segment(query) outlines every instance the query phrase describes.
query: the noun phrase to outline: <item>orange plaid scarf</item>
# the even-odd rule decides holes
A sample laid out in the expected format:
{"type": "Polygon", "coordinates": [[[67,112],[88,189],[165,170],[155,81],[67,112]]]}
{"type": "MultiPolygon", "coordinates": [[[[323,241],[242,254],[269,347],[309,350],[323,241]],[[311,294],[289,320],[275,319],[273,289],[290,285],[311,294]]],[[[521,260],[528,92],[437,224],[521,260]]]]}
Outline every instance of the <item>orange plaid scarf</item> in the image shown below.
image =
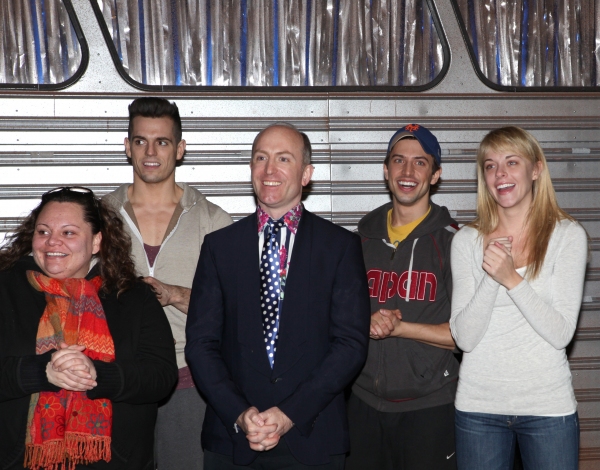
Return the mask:
{"type": "MultiPolygon", "coordinates": [[[[28,416],[25,459],[24,466],[33,470],[44,469],[57,470],[62,467],[72,470],[80,463],[88,464],[100,460],[111,461],[112,403],[107,399],[89,399],[85,392],[73,392],[62,389],[58,392],[41,392],[32,395],[28,416]]],[[[45,293],[46,307],[39,323],[36,342],[36,354],[40,355],[53,349],[58,349],[61,342],[71,345],[77,344],[85,346],[84,354],[93,360],[111,362],[115,359],[114,345],[98,293],[103,281],[98,276],[89,281],[85,279],[53,279],[34,271],[27,271],[28,280],[35,289],[45,293]]]]}

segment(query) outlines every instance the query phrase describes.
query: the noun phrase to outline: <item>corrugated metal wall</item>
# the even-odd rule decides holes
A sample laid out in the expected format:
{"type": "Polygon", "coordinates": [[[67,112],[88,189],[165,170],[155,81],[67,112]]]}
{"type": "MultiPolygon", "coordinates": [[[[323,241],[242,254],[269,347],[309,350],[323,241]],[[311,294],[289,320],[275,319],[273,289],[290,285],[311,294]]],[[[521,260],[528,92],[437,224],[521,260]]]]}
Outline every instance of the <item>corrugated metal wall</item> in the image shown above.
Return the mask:
{"type": "MultiPolygon", "coordinates": [[[[451,6],[439,1],[437,6],[453,57],[447,76],[435,89],[420,94],[336,93],[305,94],[247,93],[184,93],[164,96],[176,100],[181,112],[188,149],[184,164],[177,169],[177,180],[191,183],[237,218],[254,210],[248,165],[251,143],[258,130],[276,120],[288,120],[307,132],[314,145],[315,176],[304,201],[308,208],[351,230],[367,211],[389,200],[382,174],[382,161],[388,139],[397,128],[409,122],[423,123],[437,135],[443,148],[443,176],[434,200],[452,210],[461,223],[473,219],[475,204],[475,148],[489,129],[512,123],[532,131],[545,148],[560,204],[582,223],[591,237],[592,258],[587,273],[584,302],[576,337],[570,349],[570,360],[581,420],[581,469],[599,468],[600,459],[600,93],[498,93],[483,86],[474,73],[451,6]]],[[[125,157],[122,145],[127,126],[127,104],[142,93],[127,85],[116,72],[88,0],[76,0],[74,4],[91,50],[89,67],[79,82],[64,91],[53,93],[0,91],[0,232],[12,231],[21,216],[35,206],[41,193],[58,185],[77,184],[90,186],[100,194],[113,190],[117,185],[132,180],[132,170],[125,157]]]]}

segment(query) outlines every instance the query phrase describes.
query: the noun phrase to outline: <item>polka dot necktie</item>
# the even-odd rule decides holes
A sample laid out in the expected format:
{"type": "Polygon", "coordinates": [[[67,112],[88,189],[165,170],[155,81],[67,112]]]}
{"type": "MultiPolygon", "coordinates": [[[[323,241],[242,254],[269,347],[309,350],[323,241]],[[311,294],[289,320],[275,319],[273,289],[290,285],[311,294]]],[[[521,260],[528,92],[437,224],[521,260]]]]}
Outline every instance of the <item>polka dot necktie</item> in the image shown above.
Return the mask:
{"type": "Polygon", "coordinates": [[[266,349],[271,368],[273,368],[279,330],[279,310],[281,293],[280,276],[280,256],[279,252],[280,240],[280,230],[283,225],[283,218],[276,221],[270,219],[265,227],[264,240],[260,264],[261,288],[261,305],[263,325],[263,331],[266,349]]]}

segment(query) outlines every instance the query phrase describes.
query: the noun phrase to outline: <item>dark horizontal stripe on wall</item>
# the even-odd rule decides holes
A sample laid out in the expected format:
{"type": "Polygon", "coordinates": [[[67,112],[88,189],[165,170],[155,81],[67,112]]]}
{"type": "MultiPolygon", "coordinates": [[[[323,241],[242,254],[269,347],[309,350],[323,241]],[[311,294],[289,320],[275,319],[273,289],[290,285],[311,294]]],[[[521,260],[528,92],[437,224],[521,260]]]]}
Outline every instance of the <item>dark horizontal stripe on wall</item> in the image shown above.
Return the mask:
{"type": "Polygon", "coordinates": [[[575,341],[596,341],[600,340],[600,327],[581,327],[577,329],[574,338],[575,341]]]}
{"type": "Polygon", "coordinates": [[[581,419],[580,420],[580,430],[586,432],[595,432],[600,431],[600,418],[583,418],[581,419]]]}
{"type": "MultiPolygon", "coordinates": [[[[14,166],[27,167],[50,166],[114,166],[129,165],[129,161],[126,156],[124,150],[116,152],[30,152],[0,153],[0,166],[14,166]]],[[[190,166],[195,165],[214,165],[218,164],[237,165],[249,165],[251,149],[244,150],[234,151],[229,150],[219,151],[212,150],[205,152],[190,151],[185,154],[184,165],[190,166]]],[[[328,152],[313,150],[312,163],[330,163],[330,157],[328,152]]]]}
{"type": "Polygon", "coordinates": [[[570,370],[600,370],[600,357],[582,357],[578,358],[569,358],[570,370]]]}
{"type": "Polygon", "coordinates": [[[595,388],[591,389],[575,389],[575,395],[578,402],[600,402],[600,388],[595,388]]]}
{"type": "Polygon", "coordinates": [[[581,448],[579,452],[579,460],[582,461],[593,461],[600,460],[600,447],[590,447],[586,448],[581,448]]]}
{"type": "MultiPolygon", "coordinates": [[[[30,166],[83,165],[87,166],[110,165],[129,165],[123,149],[118,151],[80,152],[49,151],[35,152],[0,152],[0,166],[30,166]]],[[[315,142],[312,154],[312,163],[330,163],[334,165],[349,164],[354,165],[365,164],[382,165],[385,153],[385,149],[371,151],[365,150],[343,150],[318,148],[320,142],[315,142]]],[[[212,165],[216,164],[247,165],[251,154],[249,143],[244,145],[239,144],[241,150],[191,150],[186,152],[183,165],[212,165]]],[[[572,149],[562,149],[555,154],[548,154],[547,159],[549,163],[566,161],[571,162],[591,162],[600,161],[600,149],[594,149],[594,152],[577,154],[569,153],[572,149]]],[[[466,164],[475,164],[475,149],[470,155],[461,149],[459,154],[447,155],[442,156],[444,166],[455,163],[466,164]]]]}
{"type": "MultiPolygon", "coordinates": [[[[600,209],[587,209],[569,209],[568,213],[580,221],[585,222],[591,222],[600,221],[600,209]]],[[[340,225],[357,225],[360,219],[366,215],[366,212],[338,212],[333,216],[333,220],[340,225]]],[[[460,210],[451,212],[452,217],[461,224],[465,224],[475,219],[476,214],[476,210],[460,210]]],[[[595,238],[591,240],[592,250],[600,249],[600,239],[595,238]]]]}

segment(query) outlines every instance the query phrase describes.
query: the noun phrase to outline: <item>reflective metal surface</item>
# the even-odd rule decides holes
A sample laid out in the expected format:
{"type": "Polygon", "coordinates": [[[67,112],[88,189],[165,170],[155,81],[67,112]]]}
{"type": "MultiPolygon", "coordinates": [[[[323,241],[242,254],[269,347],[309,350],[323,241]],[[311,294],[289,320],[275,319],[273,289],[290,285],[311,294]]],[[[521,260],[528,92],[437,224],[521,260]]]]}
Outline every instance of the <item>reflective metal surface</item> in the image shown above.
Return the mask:
{"type": "Polygon", "coordinates": [[[81,63],[81,48],[67,12],[61,0],[12,0],[8,1],[0,1],[0,84],[58,84],[66,81],[76,73],[81,63]]]}
{"type": "Polygon", "coordinates": [[[481,71],[485,77],[495,84],[506,86],[538,87],[543,86],[598,86],[600,70],[600,0],[455,0],[458,4],[464,25],[469,36],[474,55],[481,71]]]}
{"type": "Polygon", "coordinates": [[[443,67],[443,49],[426,0],[211,0],[161,0],[153,1],[123,0],[96,0],[124,71],[135,81],[146,85],[257,86],[419,86],[433,82],[443,67]]]}

